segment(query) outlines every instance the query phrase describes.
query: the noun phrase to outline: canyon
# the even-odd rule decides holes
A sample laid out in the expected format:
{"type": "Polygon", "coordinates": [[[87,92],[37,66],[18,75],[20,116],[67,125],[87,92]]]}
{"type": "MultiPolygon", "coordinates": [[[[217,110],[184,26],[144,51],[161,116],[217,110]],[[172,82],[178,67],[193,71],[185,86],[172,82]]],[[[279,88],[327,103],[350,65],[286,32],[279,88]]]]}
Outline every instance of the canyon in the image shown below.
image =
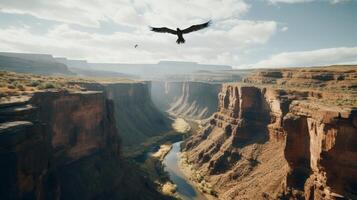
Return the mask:
{"type": "Polygon", "coordinates": [[[150,138],[157,136],[161,136],[165,137],[170,130],[172,121],[162,112],[157,109],[151,99],[150,93],[151,83],[149,82],[126,82],[122,83],[79,83],[79,85],[91,91],[102,91],[108,100],[112,101],[114,105],[114,117],[116,122],[116,126],[122,138],[122,145],[125,147],[135,146],[147,141],[150,138]]]}
{"type": "Polygon", "coordinates": [[[185,166],[191,168],[193,179],[199,186],[208,183],[211,187],[209,192],[220,199],[356,199],[357,155],[356,147],[357,135],[357,111],[353,104],[356,99],[356,92],[315,91],[310,88],[317,88],[324,84],[339,87],[343,85],[352,90],[356,87],[356,70],[341,71],[337,72],[330,69],[312,69],[313,73],[305,69],[302,74],[297,70],[290,70],[289,77],[284,76],[282,70],[266,71],[262,70],[245,79],[245,83],[237,83],[224,84],[219,95],[219,104],[218,109],[199,133],[190,137],[183,146],[185,166]],[[309,88],[303,87],[297,88],[299,81],[306,83],[315,83],[309,88]],[[346,102],[342,107],[340,103],[331,106],[331,100],[337,99],[346,102]],[[265,81],[269,83],[274,82],[274,86],[261,84],[265,81]],[[197,174],[204,178],[198,179],[197,174]],[[290,87],[293,82],[295,87],[290,87]],[[321,76],[313,76],[317,73],[321,76]],[[343,77],[337,79],[333,77],[343,77]]]}
{"type": "Polygon", "coordinates": [[[155,81],[151,83],[151,98],[154,103],[161,111],[166,112],[176,117],[183,117],[189,119],[204,119],[212,115],[215,111],[218,105],[217,95],[219,91],[221,86],[220,84],[200,82],[189,82],[183,81],[179,82],[163,81],[159,82],[155,81]]]}
{"type": "MultiPolygon", "coordinates": [[[[180,151],[177,142],[181,141],[181,152],[168,155],[184,173],[187,182],[209,199],[357,199],[357,148],[357,113],[356,106],[357,70],[354,66],[318,68],[257,70],[246,76],[239,82],[230,82],[230,78],[222,82],[201,82],[181,80],[170,80],[129,81],[117,82],[70,80],[65,88],[37,90],[18,96],[4,97],[0,104],[0,177],[4,184],[0,184],[0,199],[174,199],[178,197],[163,193],[161,180],[154,180],[151,172],[135,160],[163,143],[175,143],[175,152],[180,151]],[[172,125],[176,118],[184,119],[195,128],[188,133],[183,134],[173,130],[172,125]]],[[[154,163],[154,173],[162,173],[163,164],[160,156],[160,161],[154,163]]]]}
{"type": "MultiPolygon", "coordinates": [[[[122,155],[123,146],[130,142],[124,143],[117,131],[125,129],[122,125],[117,128],[114,107],[118,102],[114,103],[112,99],[108,98],[106,93],[99,91],[79,91],[73,92],[53,90],[35,92],[33,95],[16,98],[1,104],[0,110],[1,116],[0,137],[0,157],[1,167],[0,178],[7,184],[0,184],[0,199],[172,199],[163,195],[156,190],[157,185],[147,178],[144,172],[140,171],[133,162],[122,155]]],[[[108,91],[112,92],[117,87],[119,95],[126,95],[146,101],[135,94],[135,90],[140,92],[145,90],[144,85],[112,85],[108,86],[108,91]]]]}

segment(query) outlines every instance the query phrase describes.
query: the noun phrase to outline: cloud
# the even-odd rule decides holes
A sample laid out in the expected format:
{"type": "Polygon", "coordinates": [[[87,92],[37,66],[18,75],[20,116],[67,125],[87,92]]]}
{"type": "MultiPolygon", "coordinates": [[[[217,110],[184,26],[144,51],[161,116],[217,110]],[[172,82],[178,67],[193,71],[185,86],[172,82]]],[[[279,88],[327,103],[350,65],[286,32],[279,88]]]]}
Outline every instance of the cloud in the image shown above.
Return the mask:
{"type": "Polygon", "coordinates": [[[269,2],[274,4],[281,3],[286,3],[290,4],[297,3],[302,3],[316,1],[314,0],[268,0],[269,2]]]}
{"type": "Polygon", "coordinates": [[[279,28],[276,21],[261,21],[241,20],[240,17],[249,11],[250,5],[244,0],[199,0],[182,2],[174,0],[108,0],[104,2],[99,0],[63,0],[59,1],[37,0],[0,0],[0,12],[14,14],[25,14],[54,22],[47,30],[36,31],[34,27],[26,28],[22,26],[10,27],[0,30],[0,51],[16,51],[46,53],[78,59],[86,59],[97,62],[101,61],[112,62],[156,62],[163,59],[186,60],[207,63],[218,62],[224,64],[233,64],[239,62],[242,58],[238,59],[237,54],[255,46],[266,44],[279,28]],[[196,23],[201,23],[209,19],[213,20],[213,24],[209,29],[185,35],[187,43],[180,46],[175,43],[177,37],[172,35],[153,33],[148,30],[148,26],[166,26],[174,28],[179,27],[185,28],[196,23]],[[107,34],[100,34],[100,29],[105,21],[118,27],[107,34]],[[133,49],[134,44],[139,44],[139,49],[133,49]]]}
{"type": "Polygon", "coordinates": [[[34,33],[29,29],[22,27],[9,27],[0,31],[0,49],[8,51],[43,53],[48,53],[59,56],[65,56],[70,58],[83,59],[87,59],[93,62],[133,62],[137,63],[152,62],[156,62],[160,60],[183,60],[210,63],[232,64],[239,61],[236,55],[256,45],[261,45],[265,43],[274,35],[277,30],[277,23],[273,21],[258,21],[234,20],[214,27],[205,31],[192,33],[186,36],[187,43],[183,45],[178,45],[174,42],[178,39],[174,35],[153,33],[146,29],[138,29],[132,32],[117,32],[110,34],[91,33],[74,29],[70,25],[64,24],[55,26],[44,34],[34,33]],[[134,44],[139,44],[139,48],[133,48],[134,44]]]}
{"type": "Polygon", "coordinates": [[[274,4],[281,3],[291,4],[298,3],[304,3],[318,1],[325,2],[323,1],[328,2],[329,2],[333,4],[341,3],[342,2],[351,1],[349,0],[268,0],[269,2],[274,4]]]}
{"type": "Polygon", "coordinates": [[[71,24],[76,24],[84,26],[98,27],[102,21],[108,21],[130,26],[155,25],[167,25],[178,26],[188,25],[191,23],[209,19],[219,20],[223,20],[240,16],[248,11],[250,6],[242,0],[199,0],[182,2],[174,0],[108,0],[104,2],[99,0],[63,0],[59,1],[37,0],[1,0],[0,5],[1,11],[7,13],[28,14],[43,19],[56,21],[71,24]]]}
{"type": "Polygon", "coordinates": [[[250,67],[259,68],[282,67],[289,67],[312,66],[320,66],[338,64],[357,64],[357,47],[340,47],[338,48],[331,48],[321,49],[309,51],[305,51],[289,52],[281,53],[271,56],[269,59],[263,60],[257,63],[248,65],[242,65],[237,68],[243,68],[250,67]]]}
{"type": "Polygon", "coordinates": [[[350,0],[331,0],[329,1],[333,4],[335,4],[343,2],[352,1],[350,0]]]}
{"type": "Polygon", "coordinates": [[[280,30],[281,32],[285,32],[288,31],[288,27],[286,26],[282,27],[280,30]]]}

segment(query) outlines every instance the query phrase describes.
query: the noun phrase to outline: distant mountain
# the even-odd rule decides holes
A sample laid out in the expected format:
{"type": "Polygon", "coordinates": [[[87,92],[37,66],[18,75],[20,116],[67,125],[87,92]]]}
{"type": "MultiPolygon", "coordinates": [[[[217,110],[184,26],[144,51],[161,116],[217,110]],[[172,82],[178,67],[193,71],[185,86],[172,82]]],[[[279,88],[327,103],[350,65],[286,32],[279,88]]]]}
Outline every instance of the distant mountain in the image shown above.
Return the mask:
{"type": "Polygon", "coordinates": [[[122,73],[110,71],[92,70],[91,69],[87,70],[82,68],[70,68],[70,70],[80,76],[90,77],[94,77],[111,78],[123,78],[134,79],[138,79],[139,77],[122,73]]]}
{"type": "Polygon", "coordinates": [[[213,71],[220,70],[231,70],[232,68],[231,66],[221,65],[210,65],[200,64],[193,62],[166,61],[161,61],[156,64],[134,64],[112,63],[89,63],[92,69],[114,71],[129,74],[137,75],[143,78],[151,78],[159,76],[175,75],[180,74],[190,74],[198,71],[205,70],[213,71]]]}
{"type": "Polygon", "coordinates": [[[52,55],[48,54],[38,54],[26,53],[22,53],[4,52],[0,52],[0,55],[3,56],[19,58],[29,60],[35,61],[50,62],[55,62],[55,61],[52,55]]]}
{"type": "Polygon", "coordinates": [[[86,60],[76,60],[68,59],[64,57],[55,57],[54,59],[58,62],[62,63],[66,65],[71,68],[75,68],[88,70],[92,68],[91,67],[86,60]]]}
{"type": "Polygon", "coordinates": [[[156,64],[140,64],[118,63],[90,63],[85,60],[73,60],[61,57],[56,57],[56,61],[67,65],[69,68],[79,70],[77,69],[82,69],[88,72],[88,70],[115,72],[132,76],[139,77],[145,79],[150,79],[170,76],[171,75],[186,75],[194,73],[201,71],[213,71],[232,70],[232,67],[227,65],[213,65],[201,64],[193,62],[171,61],[161,61],[156,64]]]}
{"type": "Polygon", "coordinates": [[[94,77],[109,78],[123,78],[134,79],[138,79],[139,77],[135,75],[123,73],[119,71],[113,71],[103,70],[99,68],[94,68],[85,60],[76,60],[68,59],[64,57],[55,57],[55,60],[68,66],[72,72],[73,72],[80,76],[94,77]]]}
{"type": "Polygon", "coordinates": [[[30,73],[46,75],[54,74],[73,75],[75,74],[70,71],[66,65],[62,63],[57,62],[51,55],[45,54],[32,54],[14,53],[10,53],[0,52],[0,70],[7,71],[11,71],[23,73],[30,73]]]}
{"type": "Polygon", "coordinates": [[[52,74],[56,73],[63,74],[73,74],[73,72],[86,76],[117,77],[126,77],[128,78],[133,77],[152,80],[155,79],[163,79],[174,76],[177,77],[183,77],[185,79],[193,74],[201,74],[203,71],[207,73],[212,72],[233,70],[231,66],[223,65],[215,65],[201,64],[193,62],[171,61],[161,61],[156,64],[138,64],[116,63],[89,63],[85,60],[73,60],[62,57],[54,57],[49,54],[37,54],[15,53],[0,52],[1,59],[0,62],[0,70],[4,70],[20,72],[24,72],[44,74],[52,74]]]}

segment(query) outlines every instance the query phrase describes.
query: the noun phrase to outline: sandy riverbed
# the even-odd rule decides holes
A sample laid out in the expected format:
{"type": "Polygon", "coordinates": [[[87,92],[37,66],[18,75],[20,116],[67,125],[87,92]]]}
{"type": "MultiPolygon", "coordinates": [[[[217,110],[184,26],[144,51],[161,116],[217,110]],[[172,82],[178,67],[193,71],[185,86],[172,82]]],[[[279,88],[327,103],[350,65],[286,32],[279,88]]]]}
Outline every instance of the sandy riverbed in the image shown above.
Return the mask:
{"type": "Polygon", "coordinates": [[[182,118],[177,118],[172,125],[173,129],[180,133],[188,133],[191,129],[191,128],[190,124],[186,122],[187,121],[182,118]]]}

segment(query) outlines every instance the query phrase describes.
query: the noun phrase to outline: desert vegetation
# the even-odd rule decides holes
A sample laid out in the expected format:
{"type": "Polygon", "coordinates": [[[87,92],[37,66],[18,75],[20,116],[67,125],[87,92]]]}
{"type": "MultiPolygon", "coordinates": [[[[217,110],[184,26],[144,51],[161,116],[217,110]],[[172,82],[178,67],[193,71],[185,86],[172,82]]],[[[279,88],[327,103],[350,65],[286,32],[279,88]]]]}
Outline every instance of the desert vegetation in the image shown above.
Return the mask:
{"type": "Polygon", "coordinates": [[[93,83],[97,82],[104,83],[128,83],[133,81],[128,79],[114,78],[99,78],[87,77],[69,76],[51,75],[53,76],[31,74],[29,73],[21,73],[5,71],[0,71],[0,98],[4,98],[7,99],[11,97],[24,95],[28,95],[35,92],[46,90],[54,90],[77,91],[82,91],[87,90],[81,86],[77,83],[93,83]]]}
{"type": "Polygon", "coordinates": [[[24,95],[43,90],[52,89],[75,91],[83,90],[84,89],[74,83],[79,82],[89,82],[89,80],[79,78],[75,78],[58,76],[45,76],[29,74],[25,74],[12,72],[1,71],[0,74],[0,97],[6,97],[24,95]]]}

